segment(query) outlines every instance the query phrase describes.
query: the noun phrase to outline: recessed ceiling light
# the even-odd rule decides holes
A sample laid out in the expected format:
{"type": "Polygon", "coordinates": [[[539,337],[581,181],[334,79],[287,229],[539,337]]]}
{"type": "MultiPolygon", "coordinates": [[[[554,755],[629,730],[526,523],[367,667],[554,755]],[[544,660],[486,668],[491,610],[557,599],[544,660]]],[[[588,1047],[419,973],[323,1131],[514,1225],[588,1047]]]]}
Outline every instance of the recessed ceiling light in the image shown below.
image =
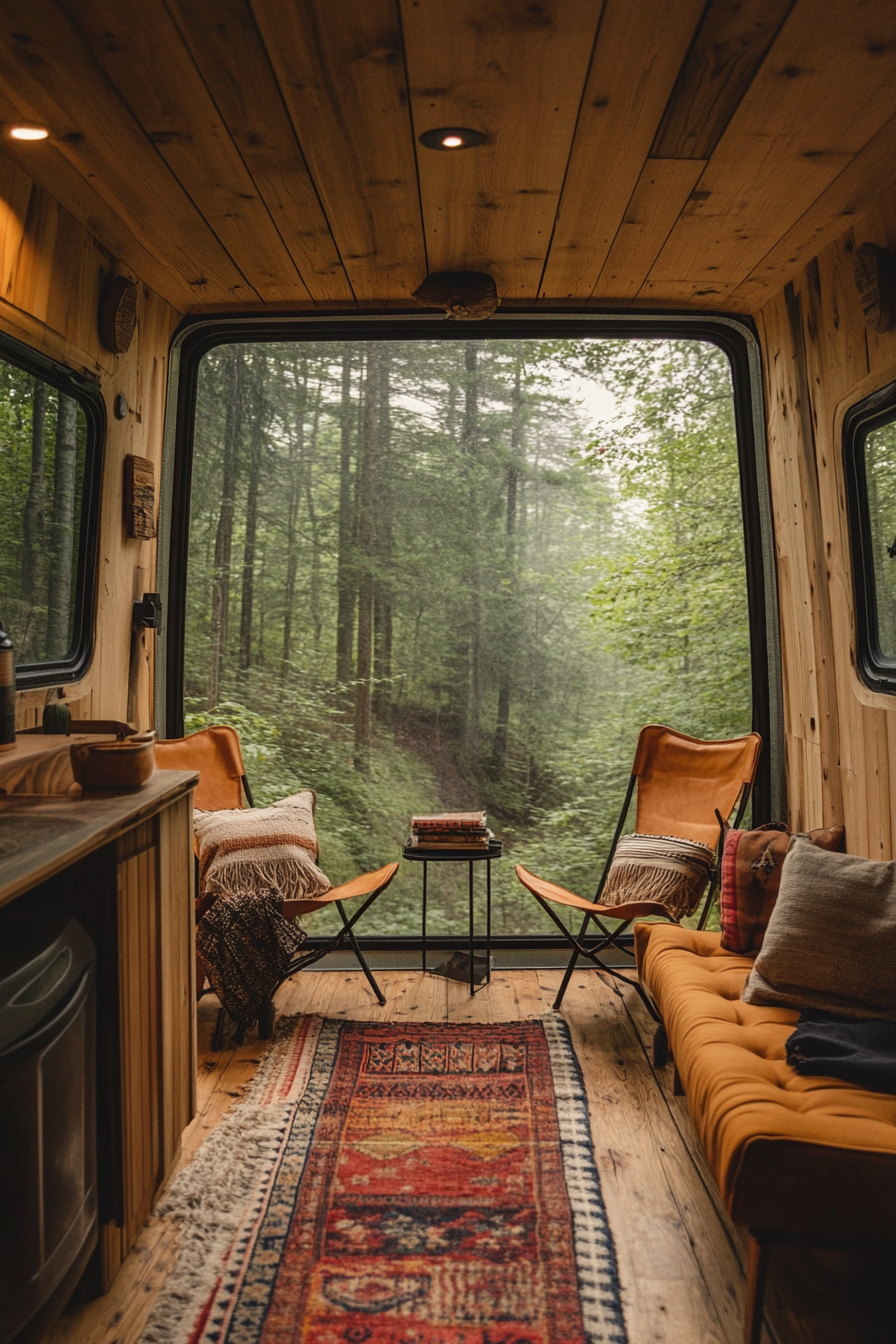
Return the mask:
{"type": "Polygon", "coordinates": [[[451,151],[469,148],[480,145],[485,141],[486,137],[483,132],[467,128],[449,127],[443,127],[424,132],[419,138],[421,143],[426,147],[431,149],[451,151]]]}
{"type": "Polygon", "coordinates": [[[7,134],[10,138],[21,141],[40,141],[48,138],[50,134],[48,128],[35,124],[22,123],[12,125],[7,128],[7,134]]]}

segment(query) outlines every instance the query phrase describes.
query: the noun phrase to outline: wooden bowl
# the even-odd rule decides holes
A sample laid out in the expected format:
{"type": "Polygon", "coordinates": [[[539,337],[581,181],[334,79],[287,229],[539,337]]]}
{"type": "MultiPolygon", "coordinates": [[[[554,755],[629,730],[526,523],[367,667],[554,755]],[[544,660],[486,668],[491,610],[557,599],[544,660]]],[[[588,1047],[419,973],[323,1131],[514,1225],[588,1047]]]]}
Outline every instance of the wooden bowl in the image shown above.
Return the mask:
{"type": "Polygon", "coordinates": [[[84,743],[70,746],[72,771],[76,782],[85,790],[123,790],[141,788],[154,773],[155,765],[154,753],[155,733],[151,732],[131,737],[122,742],[84,743]]]}

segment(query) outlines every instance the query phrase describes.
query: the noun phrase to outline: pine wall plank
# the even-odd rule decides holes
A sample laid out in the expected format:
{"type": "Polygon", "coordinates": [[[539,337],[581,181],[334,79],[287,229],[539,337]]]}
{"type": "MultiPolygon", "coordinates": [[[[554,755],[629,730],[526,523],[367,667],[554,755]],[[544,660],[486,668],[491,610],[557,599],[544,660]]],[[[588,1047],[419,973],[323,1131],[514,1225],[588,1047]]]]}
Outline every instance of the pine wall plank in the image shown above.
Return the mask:
{"type": "Polygon", "coordinates": [[[876,858],[893,859],[896,834],[896,792],[890,781],[896,761],[896,698],[868,691],[857,676],[853,587],[842,449],[842,420],[849,407],[896,377],[896,332],[867,332],[853,279],[854,248],[867,240],[896,250],[896,190],[880,195],[872,210],[852,218],[852,227],[824,249],[783,292],[775,296],[757,315],[764,360],[771,480],[776,537],[784,669],[785,747],[791,825],[803,829],[842,820],[846,826],[848,851],[876,858]]]}
{"type": "MultiPolygon", "coordinates": [[[[0,153],[0,330],[86,376],[99,387],[106,406],[107,424],[102,489],[96,599],[96,644],[91,666],[81,682],[66,687],[66,699],[76,717],[127,718],[132,600],[155,587],[156,543],[127,538],[122,515],[122,486],[125,455],[131,453],[153,459],[159,481],[168,348],[180,314],[107,250],[80,223],[6,157],[0,153]],[[138,282],[137,329],[129,352],[116,356],[101,347],[97,317],[102,287],[111,274],[124,274],[138,282]],[[113,405],[120,392],[128,399],[128,413],[122,421],[114,417],[113,405]]],[[[144,637],[136,696],[136,726],[149,727],[152,721],[152,634],[144,637]]],[[[43,690],[18,694],[18,727],[37,724],[48,691],[43,690]]]]}

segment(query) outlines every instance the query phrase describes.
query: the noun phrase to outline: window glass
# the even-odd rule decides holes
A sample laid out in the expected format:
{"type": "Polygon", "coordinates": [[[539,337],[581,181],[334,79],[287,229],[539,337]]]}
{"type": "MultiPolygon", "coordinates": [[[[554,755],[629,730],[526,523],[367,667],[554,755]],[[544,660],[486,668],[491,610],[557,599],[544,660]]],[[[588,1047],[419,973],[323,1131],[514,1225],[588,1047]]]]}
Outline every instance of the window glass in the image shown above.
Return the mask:
{"type": "MultiPolygon", "coordinates": [[[[744,540],[730,366],[717,346],[693,340],[489,339],[222,344],[203,357],[199,372],[193,463],[185,647],[187,730],[226,720],[238,727],[256,801],[269,802],[300,788],[316,789],[322,867],[335,883],[399,857],[414,812],[486,808],[506,855],[493,869],[494,932],[502,935],[554,933],[554,927],[512,875],[517,862],[588,897],[593,893],[623,797],[639,729],[658,721],[703,738],[725,738],[750,731],[752,712],[744,540]]],[[[406,864],[363,925],[369,935],[419,934],[422,874],[418,865],[406,864]]],[[[429,867],[429,932],[461,932],[467,925],[467,867],[444,864],[429,867]]]]}
{"type": "Polygon", "coordinates": [[[896,423],[890,422],[873,429],[866,435],[864,445],[865,471],[870,538],[870,552],[876,601],[876,643],[883,658],[896,660],[896,423]]]}
{"type": "Polygon", "coordinates": [[[0,515],[0,616],[15,643],[17,666],[65,663],[75,653],[79,592],[78,582],[88,426],[84,406],[73,396],[0,356],[0,515]]]}

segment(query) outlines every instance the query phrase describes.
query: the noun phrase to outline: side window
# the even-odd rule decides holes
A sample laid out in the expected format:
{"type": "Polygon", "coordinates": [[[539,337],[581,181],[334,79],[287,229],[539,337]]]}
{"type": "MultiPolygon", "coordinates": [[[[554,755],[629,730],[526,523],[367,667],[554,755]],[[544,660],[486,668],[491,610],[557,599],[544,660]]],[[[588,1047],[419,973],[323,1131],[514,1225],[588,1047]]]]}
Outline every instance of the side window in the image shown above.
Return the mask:
{"type": "Polygon", "coordinates": [[[847,483],[857,625],[857,654],[859,673],[870,688],[896,695],[896,384],[888,385],[851,409],[844,424],[844,457],[847,483]]]}
{"type": "Polygon", "coordinates": [[[0,617],[16,646],[17,686],[72,680],[83,672],[89,659],[91,642],[99,462],[103,428],[102,404],[98,391],[66,370],[6,341],[0,347],[0,617]]]}

